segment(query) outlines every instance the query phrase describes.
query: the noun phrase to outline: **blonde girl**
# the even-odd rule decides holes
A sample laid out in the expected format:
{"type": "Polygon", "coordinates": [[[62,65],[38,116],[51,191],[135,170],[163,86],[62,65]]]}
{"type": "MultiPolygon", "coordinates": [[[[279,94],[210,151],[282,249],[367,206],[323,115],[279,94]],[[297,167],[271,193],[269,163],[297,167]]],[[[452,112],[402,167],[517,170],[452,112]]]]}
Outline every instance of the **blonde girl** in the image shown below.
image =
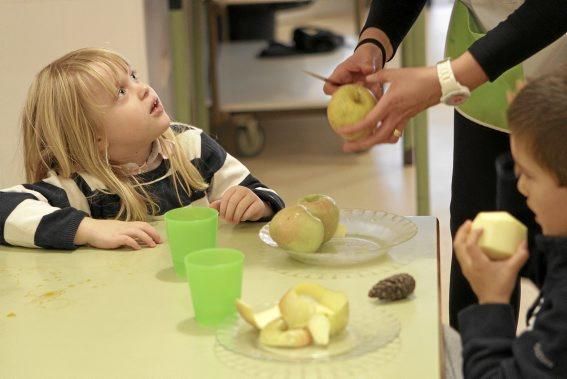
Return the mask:
{"type": "Polygon", "coordinates": [[[249,170],[200,129],[172,122],[154,90],[139,79],[135,71],[121,55],[106,49],[86,48],[71,52],[53,62],[40,71],[31,85],[22,114],[21,124],[23,136],[26,177],[29,184],[20,185],[0,191],[0,243],[20,246],[71,249],[86,244],[101,248],[128,246],[138,250],[143,244],[152,247],[161,242],[161,237],[147,222],[173,208],[194,204],[213,207],[219,210],[220,216],[230,222],[266,220],[284,206],[282,199],[250,174],[249,170]]]}

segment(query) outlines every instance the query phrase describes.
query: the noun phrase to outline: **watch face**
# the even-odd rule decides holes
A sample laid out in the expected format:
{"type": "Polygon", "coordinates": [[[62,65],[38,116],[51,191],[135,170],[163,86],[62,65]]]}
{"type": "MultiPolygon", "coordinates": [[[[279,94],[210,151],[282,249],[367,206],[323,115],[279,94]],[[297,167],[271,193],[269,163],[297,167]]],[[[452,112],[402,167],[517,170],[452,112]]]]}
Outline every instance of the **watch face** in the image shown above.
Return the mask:
{"type": "Polygon", "coordinates": [[[450,105],[459,105],[463,103],[463,102],[467,100],[468,96],[460,95],[453,95],[455,96],[451,96],[448,100],[447,98],[447,103],[450,105]]]}

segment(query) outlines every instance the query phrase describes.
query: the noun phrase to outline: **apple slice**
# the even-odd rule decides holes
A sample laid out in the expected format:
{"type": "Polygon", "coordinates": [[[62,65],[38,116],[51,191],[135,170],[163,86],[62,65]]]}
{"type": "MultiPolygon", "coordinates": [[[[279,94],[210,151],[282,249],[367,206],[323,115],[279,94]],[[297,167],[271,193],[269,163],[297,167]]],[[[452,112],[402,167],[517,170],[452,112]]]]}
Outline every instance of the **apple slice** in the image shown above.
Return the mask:
{"type": "Polygon", "coordinates": [[[301,328],[306,327],[310,319],[316,312],[316,305],[315,301],[311,300],[304,296],[300,296],[292,289],[287,292],[281,299],[279,303],[279,307],[282,317],[289,326],[291,328],[301,328]]]}
{"type": "Polygon", "coordinates": [[[283,318],[289,326],[291,328],[299,328],[306,327],[313,316],[318,313],[330,315],[334,312],[327,307],[319,303],[312,297],[308,295],[298,294],[294,289],[290,289],[281,299],[279,305],[280,312],[283,318]]]}
{"type": "Polygon", "coordinates": [[[292,348],[303,347],[312,344],[312,337],[308,330],[303,328],[293,329],[289,329],[287,324],[281,317],[270,322],[261,330],[259,339],[260,343],[266,346],[281,347],[294,347],[292,348]]]}
{"type": "Polygon", "coordinates": [[[239,313],[243,319],[256,329],[261,330],[268,324],[272,321],[281,317],[280,312],[278,305],[274,305],[274,306],[265,310],[255,313],[253,311],[251,307],[240,299],[236,299],[236,307],[239,313]]]}
{"type": "MultiPolygon", "coordinates": [[[[347,296],[343,293],[330,290],[320,285],[313,283],[301,283],[292,288],[300,296],[302,295],[312,297],[316,302],[331,311],[327,315],[329,319],[331,327],[330,335],[333,336],[344,330],[348,322],[349,316],[349,305],[347,296]]],[[[287,317],[280,305],[280,311],[284,319],[287,317]]]]}
{"type": "Polygon", "coordinates": [[[308,325],[308,329],[316,345],[327,346],[329,343],[330,337],[331,325],[329,319],[325,314],[317,313],[310,318],[308,325]]]}
{"type": "Polygon", "coordinates": [[[336,230],[334,235],[333,238],[342,238],[346,237],[347,231],[348,233],[346,226],[342,224],[339,223],[336,230]]]}

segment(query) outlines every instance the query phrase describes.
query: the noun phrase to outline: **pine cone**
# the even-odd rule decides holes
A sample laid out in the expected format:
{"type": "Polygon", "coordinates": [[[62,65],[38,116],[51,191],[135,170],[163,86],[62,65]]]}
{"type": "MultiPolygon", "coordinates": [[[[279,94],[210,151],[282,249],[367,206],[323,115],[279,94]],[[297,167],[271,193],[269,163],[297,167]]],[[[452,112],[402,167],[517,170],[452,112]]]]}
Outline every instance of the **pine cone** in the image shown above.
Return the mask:
{"type": "Polygon", "coordinates": [[[371,288],[368,294],[369,297],[375,297],[379,299],[391,301],[403,299],[410,295],[415,290],[415,281],[413,277],[406,273],[402,273],[393,275],[380,281],[371,288]]]}

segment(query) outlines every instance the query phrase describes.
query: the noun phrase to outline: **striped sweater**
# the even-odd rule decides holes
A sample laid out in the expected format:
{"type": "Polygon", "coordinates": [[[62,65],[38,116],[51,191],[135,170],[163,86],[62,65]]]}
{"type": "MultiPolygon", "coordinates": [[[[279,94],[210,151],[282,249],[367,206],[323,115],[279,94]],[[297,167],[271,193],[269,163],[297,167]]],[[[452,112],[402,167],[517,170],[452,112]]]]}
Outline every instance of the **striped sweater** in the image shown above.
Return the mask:
{"type": "MultiPolygon", "coordinates": [[[[38,183],[18,185],[10,188],[0,190],[0,244],[30,247],[61,249],[75,249],[74,239],[80,222],[87,216],[97,219],[114,218],[118,213],[121,201],[117,195],[108,193],[104,184],[96,178],[85,173],[78,173],[69,178],[60,177],[54,172],[50,172],[49,176],[38,183]]],[[[190,204],[205,206],[211,202],[219,199],[228,188],[238,185],[250,188],[258,197],[269,205],[275,213],[284,207],[284,203],[277,193],[257,180],[243,164],[229,154],[215,141],[200,129],[182,124],[172,124],[172,128],[177,134],[177,143],[180,143],[192,163],[199,171],[209,187],[203,191],[194,191],[189,195],[180,189],[181,204],[169,176],[169,161],[165,158],[157,168],[137,176],[140,182],[147,183],[146,188],[159,206],[159,215],[163,215],[167,210],[190,204]]]]}

